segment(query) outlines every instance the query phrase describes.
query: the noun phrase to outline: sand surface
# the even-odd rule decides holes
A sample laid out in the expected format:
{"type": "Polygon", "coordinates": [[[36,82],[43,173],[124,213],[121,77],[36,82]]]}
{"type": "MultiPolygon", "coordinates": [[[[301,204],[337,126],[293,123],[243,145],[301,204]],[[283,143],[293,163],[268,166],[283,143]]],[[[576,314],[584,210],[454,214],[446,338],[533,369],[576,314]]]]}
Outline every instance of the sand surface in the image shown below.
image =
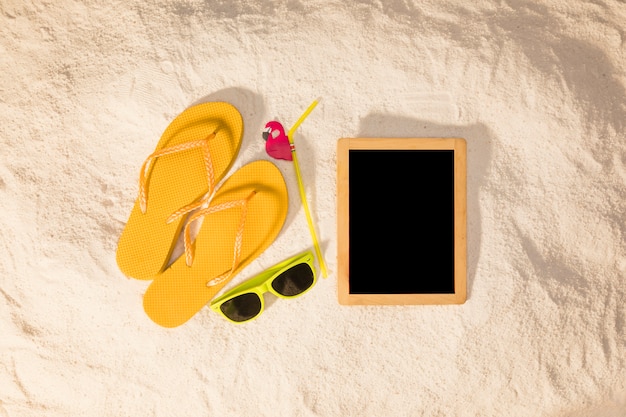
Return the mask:
{"type": "MultiPolygon", "coordinates": [[[[500,1],[259,1],[1,1],[0,10],[0,416],[399,416],[620,417],[626,414],[626,4],[619,0],[581,2],[508,0],[500,1]],[[190,105],[205,101],[229,101],[241,111],[245,125],[243,144],[235,168],[266,156],[260,134],[266,121],[277,118],[290,125],[317,96],[323,100],[298,131],[296,138],[305,185],[331,275],[305,296],[290,301],[267,299],[270,304],[258,321],[235,327],[205,308],[180,328],[165,329],[152,322],[142,309],[142,297],[150,282],[127,279],[115,265],[116,244],[136,197],[138,169],[172,119],[190,105]],[[335,147],[338,137],[464,137],[468,145],[468,302],[461,306],[342,307],[336,295],[335,147]]],[[[290,189],[288,220],[273,245],[229,283],[227,289],[293,254],[312,246],[291,162],[277,161],[290,189]]]]}

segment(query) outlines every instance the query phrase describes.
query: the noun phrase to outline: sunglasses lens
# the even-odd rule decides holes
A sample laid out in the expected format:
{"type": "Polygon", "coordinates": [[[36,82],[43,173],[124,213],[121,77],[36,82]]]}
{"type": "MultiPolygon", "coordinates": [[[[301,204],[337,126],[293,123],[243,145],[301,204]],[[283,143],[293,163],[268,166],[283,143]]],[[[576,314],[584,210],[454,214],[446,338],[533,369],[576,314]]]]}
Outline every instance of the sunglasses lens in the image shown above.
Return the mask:
{"type": "Polygon", "coordinates": [[[295,296],[307,290],[313,284],[314,278],[313,272],[311,268],[308,264],[303,263],[297,265],[282,273],[273,280],[272,286],[275,291],[284,296],[295,296]]]}
{"type": "Polygon", "coordinates": [[[251,319],[258,315],[261,310],[261,301],[256,293],[247,293],[238,296],[223,303],[220,307],[222,313],[230,319],[236,322],[243,322],[251,319]]]}

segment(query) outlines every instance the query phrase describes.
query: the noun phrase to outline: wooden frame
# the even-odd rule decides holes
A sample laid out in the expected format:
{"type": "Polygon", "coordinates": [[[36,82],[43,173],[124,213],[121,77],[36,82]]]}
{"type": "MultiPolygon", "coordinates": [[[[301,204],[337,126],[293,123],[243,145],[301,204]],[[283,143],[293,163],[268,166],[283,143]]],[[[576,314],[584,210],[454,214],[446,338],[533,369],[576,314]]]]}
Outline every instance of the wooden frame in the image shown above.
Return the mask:
{"type": "MultiPolygon", "coordinates": [[[[337,145],[337,218],[338,246],[337,250],[338,272],[338,299],[340,304],[349,305],[370,305],[445,304],[463,304],[466,300],[466,218],[467,214],[466,189],[466,143],[464,139],[456,138],[341,138],[337,145]],[[454,225],[447,225],[454,234],[451,245],[453,245],[453,264],[452,269],[453,281],[453,291],[445,293],[388,293],[372,291],[365,293],[351,293],[350,274],[350,152],[355,150],[396,151],[400,150],[419,151],[439,150],[452,151],[454,168],[453,177],[453,207],[454,225]]],[[[417,180],[412,178],[406,182],[409,187],[417,180]]],[[[372,198],[376,198],[376,190],[372,189],[372,198]]],[[[417,181],[429,181],[423,178],[417,181]]]]}

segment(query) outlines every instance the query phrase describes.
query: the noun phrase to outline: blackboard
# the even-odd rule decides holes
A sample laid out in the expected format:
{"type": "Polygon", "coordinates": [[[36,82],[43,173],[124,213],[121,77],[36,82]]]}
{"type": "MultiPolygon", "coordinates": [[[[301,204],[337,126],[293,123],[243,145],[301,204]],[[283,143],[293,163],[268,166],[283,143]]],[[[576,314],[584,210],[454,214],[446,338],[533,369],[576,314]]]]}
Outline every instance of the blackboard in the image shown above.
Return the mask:
{"type": "Polygon", "coordinates": [[[340,304],[460,304],[466,301],[466,144],[464,139],[454,138],[343,138],[338,141],[337,157],[338,296],[340,304]]]}

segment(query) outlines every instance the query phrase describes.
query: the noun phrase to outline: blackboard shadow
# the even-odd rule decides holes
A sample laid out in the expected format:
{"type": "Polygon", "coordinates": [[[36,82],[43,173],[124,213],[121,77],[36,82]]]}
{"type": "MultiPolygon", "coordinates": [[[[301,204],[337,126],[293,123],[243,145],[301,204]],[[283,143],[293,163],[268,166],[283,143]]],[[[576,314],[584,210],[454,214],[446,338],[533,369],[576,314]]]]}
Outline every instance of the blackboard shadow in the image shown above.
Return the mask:
{"type": "Polygon", "coordinates": [[[471,298],[473,283],[475,279],[478,261],[480,257],[482,229],[481,224],[480,194],[483,187],[491,159],[491,144],[495,136],[486,125],[480,123],[469,125],[440,124],[430,121],[402,116],[373,113],[361,119],[359,127],[358,137],[387,138],[417,137],[440,138],[464,138],[467,143],[467,297],[471,298]]]}

